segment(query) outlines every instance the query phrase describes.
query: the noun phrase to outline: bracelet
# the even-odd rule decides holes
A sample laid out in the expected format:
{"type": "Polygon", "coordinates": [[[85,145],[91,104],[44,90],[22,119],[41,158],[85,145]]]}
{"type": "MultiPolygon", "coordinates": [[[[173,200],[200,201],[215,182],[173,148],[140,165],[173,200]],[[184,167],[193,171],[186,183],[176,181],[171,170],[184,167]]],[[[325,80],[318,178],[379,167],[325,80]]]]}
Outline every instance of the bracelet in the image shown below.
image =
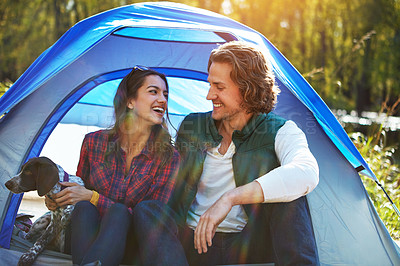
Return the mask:
{"type": "Polygon", "coordinates": [[[93,190],[92,189],[93,194],[92,192],[92,196],[90,200],[90,201],[93,205],[97,206],[99,198],[99,193],[93,190]]]}

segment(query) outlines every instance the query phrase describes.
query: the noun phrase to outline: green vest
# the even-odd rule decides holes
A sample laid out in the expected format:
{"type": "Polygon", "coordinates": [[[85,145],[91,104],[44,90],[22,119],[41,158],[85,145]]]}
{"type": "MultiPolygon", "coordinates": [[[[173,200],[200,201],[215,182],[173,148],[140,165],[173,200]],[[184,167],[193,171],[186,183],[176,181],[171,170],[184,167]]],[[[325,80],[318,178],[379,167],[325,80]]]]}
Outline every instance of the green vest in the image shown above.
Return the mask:
{"type": "MultiPolygon", "coordinates": [[[[177,220],[178,224],[185,225],[187,213],[197,193],[197,188],[202,172],[206,153],[208,148],[218,146],[222,139],[211,116],[211,112],[207,113],[199,113],[189,114],[182,123],[179,129],[176,141],[176,146],[181,156],[181,162],[177,178],[176,186],[169,202],[169,204],[175,211],[178,215],[177,220]]],[[[247,124],[241,131],[234,131],[232,138],[236,148],[236,151],[232,159],[233,169],[235,181],[237,186],[241,186],[251,182],[275,168],[279,166],[274,147],[275,137],[277,132],[284,124],[286,120],[272,113],[266,114],[254,115],[247,124]]],[[[244,206],[248,217],[250,213],[250,206],[244,206]]]]}

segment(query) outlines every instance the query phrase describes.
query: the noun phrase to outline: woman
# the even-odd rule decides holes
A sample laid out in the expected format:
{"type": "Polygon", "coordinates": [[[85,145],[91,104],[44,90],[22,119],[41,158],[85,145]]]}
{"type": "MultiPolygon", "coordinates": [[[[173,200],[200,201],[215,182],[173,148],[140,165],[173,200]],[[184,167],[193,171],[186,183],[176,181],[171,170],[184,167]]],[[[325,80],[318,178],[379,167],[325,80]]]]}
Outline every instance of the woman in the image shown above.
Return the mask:
{"type": "Polygon", "coordinates": [[[54,202],[46,198],[46,203],[49,209],[70,204],[76,204],[72,215],[71,228],[71,250],[73,264],[83,265],[99,261],[104,265],[119,265],[123,258],[127,236],[132,218],[132,210],[136,204],[143,200],[159,200],[166,203],[169,198],[175,182],[175,175],[179,162],[179,155],[173,146],[163,118],[167,109],[168,91],[168,84],[164,75],[153,70],[135,67],[121,82],[114,98],[115,123],[111,130],[102,130],[87,134],[83,142],[77,171],[77,175],[83,179],[85,187],[66,182],[61,183],[68,188],[58,193],[54,202]]]}

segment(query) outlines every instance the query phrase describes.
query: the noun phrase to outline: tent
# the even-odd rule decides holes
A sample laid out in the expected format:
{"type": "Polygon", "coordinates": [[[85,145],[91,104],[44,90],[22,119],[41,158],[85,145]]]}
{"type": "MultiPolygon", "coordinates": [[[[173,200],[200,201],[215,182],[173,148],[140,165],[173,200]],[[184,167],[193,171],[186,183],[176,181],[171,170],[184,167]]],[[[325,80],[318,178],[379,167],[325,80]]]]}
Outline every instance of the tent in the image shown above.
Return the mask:
{"type": "MultiPolygon", "coordinates": [[[[112,97],[120,80],[135,65],[148,66],[166,74],[170,84],[169,110],[172,123],[177,128],[184,116],[190,112],[206,111],[211,110],[211,104],[205,100],[207,89],[207,62],[210,51],[219,44],[233,40],[244,40],[260,47],[271,62],[281,91],[275,113],[296,122],[306,134],[311,150],[317,159],[320,169],[320,184],[308,197],[321,265],[400,265],[400,249],[393,241],[370,200],[360,178],[359,173],[376,178],[330,110],[307,82],[273,45],[261,34],[244,25],[216,13],[175,3],[160,2],[134,4],[110,10],[81,21],[69,30],[52,46],[41,55],[0,99],[0,115],[4,114],[0,122],[0,244],[0,260],[5,261],[5,256],[16,257],[25,242],[17,236],[12,234],[13,226],[22,196],[10,194],[3,184],[18,171],[21,165],[30,158],[42,154],[45,146],[56,132],[64,132],[63,137],[52,144],[57,147],[56,162],[62,165],[73,155],[58,148],[82,138],[72,134],[74,126],[80,125],[86,129],[93,127],[108,127],[112,121],[112,97]]],[[[57,264],[54,262],[69,262],[69,256],[49,251],[39,257],[38,263],[57,264]]]]}

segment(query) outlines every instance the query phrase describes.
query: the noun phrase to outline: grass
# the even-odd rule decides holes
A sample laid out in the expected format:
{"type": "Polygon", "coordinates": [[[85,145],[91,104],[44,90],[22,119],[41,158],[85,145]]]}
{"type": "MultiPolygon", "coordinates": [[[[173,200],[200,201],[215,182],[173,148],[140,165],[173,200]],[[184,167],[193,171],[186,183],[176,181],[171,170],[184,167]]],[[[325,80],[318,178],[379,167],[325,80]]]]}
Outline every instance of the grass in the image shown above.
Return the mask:
{"type": "MultiPolygon", "coordinates": [[[[379,182],[384,188],[399,210],[400,206],[400,166],[395,163],[394,154],[398,146],[385,146],[385,130],[381,127],[371,136],[367,136],[359,132],[348,134],[357,148],[375,174],[379,182]]],[[[371,199],[380,217],[384,223],[393,239],[399,241],[400,239],[400,218],[397,214],[381,188],[371,179],[366,177],[362,177],[362,180],[371,199]]]]}

